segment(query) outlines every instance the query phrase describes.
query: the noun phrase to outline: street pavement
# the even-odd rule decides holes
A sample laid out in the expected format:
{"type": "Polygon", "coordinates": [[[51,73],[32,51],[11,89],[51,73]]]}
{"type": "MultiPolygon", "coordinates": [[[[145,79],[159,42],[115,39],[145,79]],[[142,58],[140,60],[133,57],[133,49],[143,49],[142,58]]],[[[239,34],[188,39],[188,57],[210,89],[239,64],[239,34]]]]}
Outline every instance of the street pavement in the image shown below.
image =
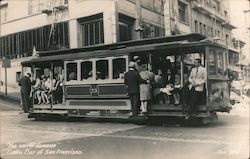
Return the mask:
{"type": "Polygon", "coordinates": [[[1,150],[1,158],[6,159],[30,159],[58,158],[85,159],[141,159],[192,159],[196,158],[203,159],[247,159],[249,156],[249,111],[247,106],[235,106],[230,114],[222,113],[217,114],[219,118],[218,122],[204,126],[196,127],[183,127],[176,125],[161,126],[153,125],[139,125],[124,121],[110,120],[106,121],[93,119],[88,119],[71,122],[63,121],[38,121],[27,118],[27,114],[22,114],[18,104],[0,100],[1,150]]]}

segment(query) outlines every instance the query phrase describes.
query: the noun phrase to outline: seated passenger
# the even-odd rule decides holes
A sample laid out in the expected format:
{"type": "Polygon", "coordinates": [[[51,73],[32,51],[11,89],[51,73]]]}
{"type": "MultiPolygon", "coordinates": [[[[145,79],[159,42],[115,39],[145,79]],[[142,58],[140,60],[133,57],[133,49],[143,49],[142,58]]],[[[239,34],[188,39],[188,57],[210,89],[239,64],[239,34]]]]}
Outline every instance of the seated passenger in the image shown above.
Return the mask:
{"type": "Polygon", "coordinates": [[[38,77],[37,76],[35,83],[34,87],[33,85],[34,95],[35,99],[39,100],[38,101],[37,105],[38,104],[41,104],[41,79],[38,77]]]}
{"type": "Polygon", "coordinates": [[[68,78],[69,81],[73,80],[77,80],[77,77],[76,72],[72,71],[74,72],[70,72],[68,78]]]}
{"type": "Polygon", "coordinates": [[[41,95],[43,103],[44,104],[49,104],[48,94],[49,90],[48,83],[48,76],[42,76],[41,91],[41,95]]]}
{"type": "Polygon", "coordinates": [[[59,75],[56,76],[56,81],[53,89],[54,91],[53,96],[54,94],[54,102],[55,104],[62,103],[63,92],[62,85],[63,79],[59,77],[61,76],[59,75]]]}
{"type": "Polygon", "coordinates": [[[174,104],[176,105],[180,104],[180,100],[181,88],[181,78],[180,74],[176,73],[178,74],[175,74],[174,84],[173,87],[174,89],[171,93],[173,94],[174,100],[174,104]]]}
{"type": "Polygon", "coordinates": [[[169,104],[169,96],[166,94],[162,92],[160,92],[160,88],[163,88],[165,86],[165,82],[163,77],[162,75],[162,71],[160,68],[157,72],[157,76],[156,74],[154,78],[155,86],[154,84],[154,89],[153,93],[156,99],[156,103],[159,104],[165,104],[163,103],[169,104]]]}

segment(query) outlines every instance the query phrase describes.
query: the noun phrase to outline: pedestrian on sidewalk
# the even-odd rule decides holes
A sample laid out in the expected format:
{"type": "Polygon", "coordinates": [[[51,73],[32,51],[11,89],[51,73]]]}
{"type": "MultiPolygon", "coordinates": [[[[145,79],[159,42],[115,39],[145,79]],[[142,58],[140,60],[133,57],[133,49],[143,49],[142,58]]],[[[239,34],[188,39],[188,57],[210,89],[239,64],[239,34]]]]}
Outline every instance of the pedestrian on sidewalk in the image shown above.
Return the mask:
{"type": "Polygon", "coordinates": [[[19,81],[18,85],[21,86],[21,95],[22,103],[22,107],[24,111],[24,113],[28,113],[31,107],[31,101],[30,97],[31,87],[32,83],[30,77],[31,79],[31,73],[29,72],[27,72],[19,81]]]}

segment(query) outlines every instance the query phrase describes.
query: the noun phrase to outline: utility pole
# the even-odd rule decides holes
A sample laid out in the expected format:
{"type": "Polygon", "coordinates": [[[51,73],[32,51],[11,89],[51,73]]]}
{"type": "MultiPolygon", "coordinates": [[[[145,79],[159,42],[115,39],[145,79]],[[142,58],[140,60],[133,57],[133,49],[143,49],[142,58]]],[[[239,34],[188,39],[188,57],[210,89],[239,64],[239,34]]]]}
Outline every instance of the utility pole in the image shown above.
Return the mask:
{"type": "Polygon", "coordinates": [[[2,67],[6,68],[5,69],[5,95],[7,95],[7,68],[10,68],[10,59],[9,58],[3,57],[2,62],[2,67]]]}

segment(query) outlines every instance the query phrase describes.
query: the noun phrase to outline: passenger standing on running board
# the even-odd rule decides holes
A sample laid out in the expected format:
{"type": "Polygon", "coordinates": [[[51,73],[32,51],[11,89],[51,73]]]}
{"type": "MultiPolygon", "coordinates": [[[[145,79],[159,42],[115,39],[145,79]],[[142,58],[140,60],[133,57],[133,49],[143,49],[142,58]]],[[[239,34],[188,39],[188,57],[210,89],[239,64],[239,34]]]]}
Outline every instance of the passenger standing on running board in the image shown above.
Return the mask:
{"type": "Polygon", "coordinates": [[[189,86],[190,93],[189,106],[190,107],[189,110],[188,117],[192,116],[196,116],[198,112],[198,108],[199,102],[202,98],[204,89],[205,86],[204,86],[207,80],[207,73],[206,68],[201,65],[201,58],[200,60],[199,58],[195,60],[195,67],[191,70],[189,78],[190,85],[189,86]]]}
{"type": "Polygon", "coordinates": [[[142,79],[140,76],[138,71],[136,70],[135,69],[135,64],[134,62],[130,62],[129,65],[129,71],[125,73],[124,80],[125,78],[124,82],[127,86],[127,90],[130,101],[131,102],[132,112],[130,115],[133,116],[137,116],[139,111],[140,105],[140,89],[139,87],[140,83],[147,83],[147,81],[142,79]]]}

